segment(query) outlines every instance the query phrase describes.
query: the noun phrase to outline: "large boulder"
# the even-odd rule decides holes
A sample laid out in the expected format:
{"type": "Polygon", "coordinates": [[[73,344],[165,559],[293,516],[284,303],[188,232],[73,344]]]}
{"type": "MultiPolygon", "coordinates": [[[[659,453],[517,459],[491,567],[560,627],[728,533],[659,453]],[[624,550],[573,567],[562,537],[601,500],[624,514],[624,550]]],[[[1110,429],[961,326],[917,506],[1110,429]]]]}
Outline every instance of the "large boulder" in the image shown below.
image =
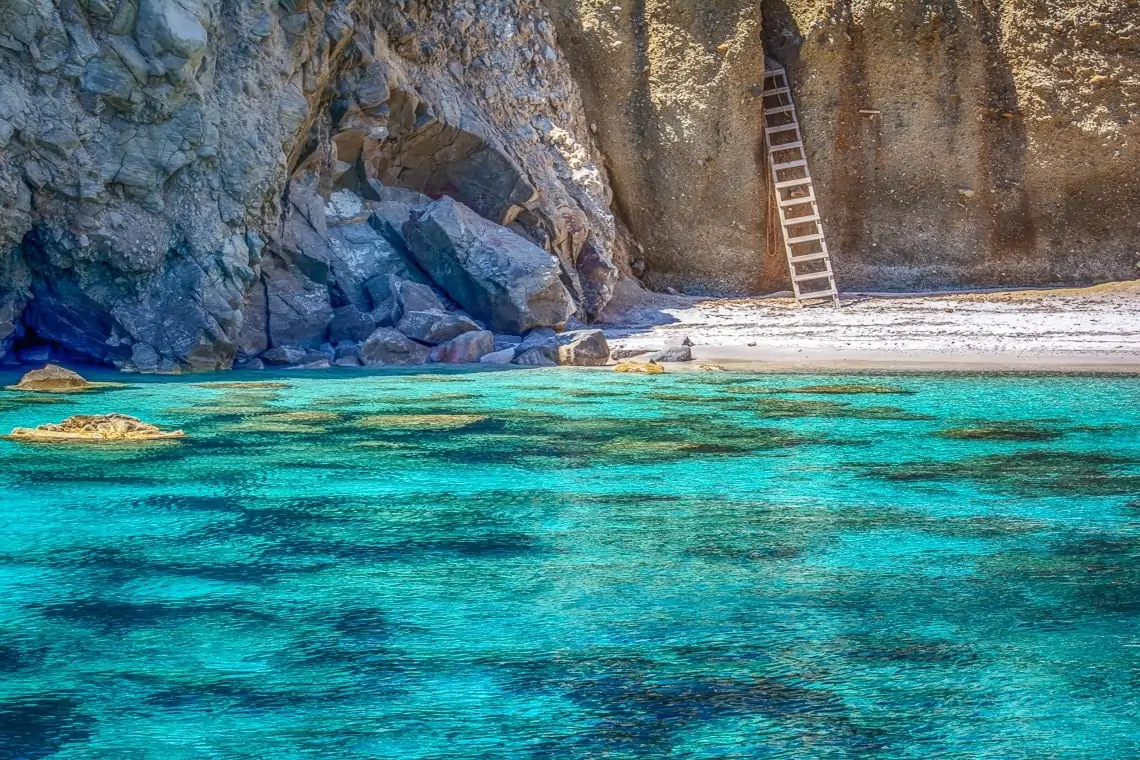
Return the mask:
{"type": "Polygon", "coordinates": [[[405,225],[404,234],[411,256],[449,296],[475,317],[489,323],[497,332],[522,333],[540,326],[561,327],[576,310],[572,298],[561,280],[559,262],[547,252],[512,232],[483,218],[451,198],[443,197],[405,225]]]}
{"type": "Polygon", "coordinates": [[[375,317],[367,312],[363,312],[354,305],[351,304],[334,309],[333,318],[329,326],[329,340],[336,345],[345,342],[360,342],[366,340],[375,330],[379,326],[375,317]]]}
{"type": "Polygon", "coordinates": [[[422,311],[406,311],[396,327],[403,334],[419,342],[434,345],[445,343],[463,334],[480,330],[479,326],[466,316],[433,309],[422,311]]]}
{"type": "Polygon", "coordinates": [[[579,366],[604,366],[610,359],[610,349],[604,334],[601,330],[587,330],[570,333],[559,336],[559,345],[557,351],[557,360],[560,365],[579,366]]]}
{"type": "Polygon", "coordinates": [[[373,307],[372,315],[380,326],[394,326],[402,317],[406,311],[420,311],[445,310],[444,304],[432,289],[426,285],[410,281],[394,275],[387,275],[374,278],[365,285],[373,307]]]}
{"type": "Polygon", "coordinates": [[[375,330],[360,349],[360,362],[365,366],[398,365],[421,365],[427,362],[429,354],[428,348],[411,340],[394,328],[382,327],[375,330]]]}
{"type": "Polygon", "coordinates": [[[472,331],[463,334],[431,350],[430,358],[432,362],[459,364],[466,364],[479,362],[494,350],[494,335],[489,331],[472,331]]]}

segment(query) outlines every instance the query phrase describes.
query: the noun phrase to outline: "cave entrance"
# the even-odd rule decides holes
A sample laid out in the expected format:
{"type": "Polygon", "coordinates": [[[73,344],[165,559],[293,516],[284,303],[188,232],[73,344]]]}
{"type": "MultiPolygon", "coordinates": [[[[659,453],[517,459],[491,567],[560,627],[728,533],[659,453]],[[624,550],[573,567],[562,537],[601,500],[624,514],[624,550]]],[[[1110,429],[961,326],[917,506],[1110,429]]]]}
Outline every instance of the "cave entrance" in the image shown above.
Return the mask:
{"type": "Polygon", "coordinates": [[[332,138],[337,165],[348,168],[336,178],[334,188],[352,190],[366,199],[375,194],[368,181],[375,180],[386,186],[413,190],[433,198],[449,196],[469,207],[484,218],[505,226],[512,224],[538,200],[539,193],[525,178],[522,171],[510,157],[476,133],[440,119],[414,93],[394,89],[387,104],[387,119],[385,124],[368,123],[345,114],[332,138]]]}

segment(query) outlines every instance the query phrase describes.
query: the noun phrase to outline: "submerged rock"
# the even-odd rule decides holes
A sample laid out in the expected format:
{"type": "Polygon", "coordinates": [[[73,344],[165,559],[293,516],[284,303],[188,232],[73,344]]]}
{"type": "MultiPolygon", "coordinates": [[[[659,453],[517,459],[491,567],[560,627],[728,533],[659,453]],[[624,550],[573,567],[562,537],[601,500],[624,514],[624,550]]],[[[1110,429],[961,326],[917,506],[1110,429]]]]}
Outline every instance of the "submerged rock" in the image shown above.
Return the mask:
{"type": "Polygon", "coordinates": [[[119,414],[101,415],[79,415],[71,417],[58,424],[47,424],[34,428],[15,428],[10,435],[11,440],[42,442],[72,442],[76,441],[109,442],[160,440],[175,440],[185,438],[185,433],[180,430],[166,432],[153,425],[143,422],[136,418],[119,414]]]}
{"type": "Polygon", "coordinates": [[[100,388],[117,387],[124,387],[120,383],[96,383],[90,382],[74,371],[52,364],[47,364],[44,368],[28,372],[17,385],[7,386],[9,390],[41,392],[78,392],[100,388]]]}

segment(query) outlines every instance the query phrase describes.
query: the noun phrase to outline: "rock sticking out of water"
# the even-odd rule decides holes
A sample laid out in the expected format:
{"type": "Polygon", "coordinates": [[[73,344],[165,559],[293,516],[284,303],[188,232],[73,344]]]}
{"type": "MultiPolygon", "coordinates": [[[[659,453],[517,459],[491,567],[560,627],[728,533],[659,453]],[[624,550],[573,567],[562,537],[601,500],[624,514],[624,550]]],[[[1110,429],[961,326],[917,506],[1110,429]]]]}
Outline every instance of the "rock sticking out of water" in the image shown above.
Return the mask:
{"type": "Polygon", "coordinates": [[[615,366],[615,371],[620,373],[643,374],[665,374],[664,368],[658,364],[651,362],[626,361],[615,366]]]}
{"type": "Polygon", "coordinates": [[[17,385],[6,387],[10,390],[40,392],[80,392],[99,388],[114,387],[123,387],[119,383],[96,383],[90,382],[77,373],[54,364],[49,364],[41,369],[28,372],[17,385]]]}
{"type": "Polygon", "coordinates": [[[71,417],[58,424],[47,424],[34,428],[15,428],[10,435],[12,440],[41,442],[71,442],[75,441],[112,442],[183,439],[187,436],[180,430],[167,432],[133,417],[119,414],[102,415],[79,415],[71,417]]]}

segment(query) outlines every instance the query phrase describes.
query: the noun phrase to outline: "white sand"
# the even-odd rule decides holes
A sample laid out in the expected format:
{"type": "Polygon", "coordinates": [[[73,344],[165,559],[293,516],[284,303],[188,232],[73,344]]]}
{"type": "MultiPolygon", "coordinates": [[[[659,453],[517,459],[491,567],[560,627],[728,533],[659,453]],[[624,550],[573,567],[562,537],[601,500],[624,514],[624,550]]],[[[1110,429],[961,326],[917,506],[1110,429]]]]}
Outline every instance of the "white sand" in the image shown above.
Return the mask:
{"type": "Polygon", "coordinates": [[[797,307],[791,299],[702,300],[689,298],[626,293],[625,307],[607,320],[617,324],[606,332],[614,349],[661,348],[669,338],[690,336],[696,359],[770,370],[979,370],[1140,372],[1140,281],[1079,289],[895,296],[877,295],[845,295],[839,311],[827,306],[797,307]]]}

